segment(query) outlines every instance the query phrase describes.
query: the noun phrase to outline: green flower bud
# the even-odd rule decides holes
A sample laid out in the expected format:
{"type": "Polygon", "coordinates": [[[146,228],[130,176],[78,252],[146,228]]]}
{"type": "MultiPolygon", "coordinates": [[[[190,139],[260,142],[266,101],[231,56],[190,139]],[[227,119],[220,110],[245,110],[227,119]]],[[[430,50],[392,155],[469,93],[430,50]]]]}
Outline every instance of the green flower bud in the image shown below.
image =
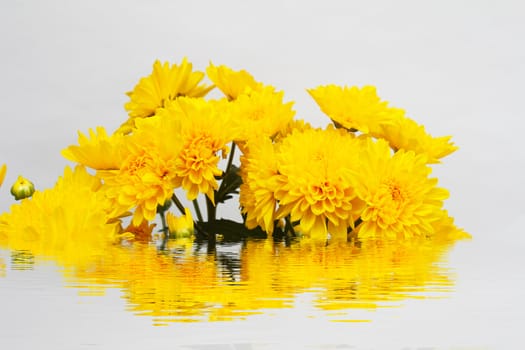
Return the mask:
{"type": "Polygon", "coordinates": [[[172,199],[168,200],[162,205],[159,204],[157,207],[157,213],[162,213],[167,211],[171,206],[171,200],[172,199]]]}
{"type": "Polygon", "coordinates": [[[35,191],[33,183],[30,181],[21,176],[18,177],[18,178],[11,188],[11,193],[15,198],[16,200],[20,200],[26,198],[31,197],[35,191]]]}

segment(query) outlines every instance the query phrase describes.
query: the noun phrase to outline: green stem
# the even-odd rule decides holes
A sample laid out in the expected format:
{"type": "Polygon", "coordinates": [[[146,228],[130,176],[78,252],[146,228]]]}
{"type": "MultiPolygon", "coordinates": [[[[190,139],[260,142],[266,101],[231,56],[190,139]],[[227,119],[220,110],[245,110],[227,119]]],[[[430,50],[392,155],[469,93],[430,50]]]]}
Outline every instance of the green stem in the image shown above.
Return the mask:
{"type": "Polygon", "coordinates": [[[208,218],[208,222],[212,222],[215,221],[216,217],[216,208],[215,206],[210,199],[206,196],[206,201],[208,218]]]}
{"type": "Polygon", "coordinates": [[[294,231],[293,225],[291,221],[290,215],[289,215],[285,217],[285,232],[288,237],[290,233],[292,236],[296,236],[295,229],[294,231]]]}
{"type": "Polygon", "coordinates": [[[199,222],[203,222],[203,218],[202,215],[197,199],[195,199],[192,201],[197,217],[197,218],[199,222]]]}
{"type": "Polygon", "coordinates": [[[177,207],[181,214],[185,215],[185,209],[184,207],[178,198],[174,192],[171,198],[173,202],[177,207]]]}
{"type": "Polygon", "coordinates": [[[234,141],[232,141],[231,150],[229,156],[227,165],[225,173],[228,173],[230,169],[233,162],[234,154],[236,149],[236,145],[234,141]]]}
{"type": "Polygon", "coordinates": [[[166,221],[165,215],[165,211],[163,210],[162,209],[159,213],[160,219],[161,217],[162,229],[163,234],[164,232],[165,237],[168,237],[169,235],[169,230],[166,221]]]}
{"type": "Polygon", "coordinates": [[[217,192],[220,193],[222,192],[222,189],[225,183],[224,180],[229,172],[233,163],[234,154],[236,149],[236,145],[234,141],[232,141],[231,147],[231,151],[230,151],[226,168],[224,172],[221,177],[222,179],[221,183],[217,192]]]}

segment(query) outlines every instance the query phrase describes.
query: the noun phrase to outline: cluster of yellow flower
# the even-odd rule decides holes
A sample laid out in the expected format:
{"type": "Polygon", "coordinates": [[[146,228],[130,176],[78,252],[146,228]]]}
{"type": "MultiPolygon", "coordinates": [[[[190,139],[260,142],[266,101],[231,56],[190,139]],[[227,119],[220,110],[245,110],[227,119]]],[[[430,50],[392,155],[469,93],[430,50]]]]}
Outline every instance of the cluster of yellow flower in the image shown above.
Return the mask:
{"type": "MultiPolygon", "coordinates": [[[[291,102],[284,102],[283,92],[255,80],[248,72],[210,64],[205,73],[195,70],[185,58],[180,64],[154,62],[152,74],[141,79],[128,95],[130,99],[125,105],[129,118],[115,131],[109,134],[102,126],[79,135],[78,144],[64,148],[62,155],[78,164],[74,170],[67,169],[55,188],[36,193],[0,216],[0,242],[16,231],[29,235],[48,234],[68,228],[72,241],[86,235],[104,235],[108,240],[151,232],[156,214],[160,213],[164,224],[168,204],[173,201],[185,216],[179,221],[169,213],[167,223],[175,231],[186,231],[193,222],[189,213],[174,194],[176,189],[184,189],[188,201],[195,201],[200,194],[206,195],[209,222],[215,220],[216,206],[238,192],[245,226],[250,229],[259,227],[268,234],[289,231],[316,238],[347,239],[349,234],[362,238],[402,238],[433,235],[443,222],[450,223],[450,218],[442,206],[449,192],[437,186],[437,179],[429,177],[432,163],[456,150],[449,137],[433,137],[400,109],[391,107],[379,98],[374,87],[342,87],[333,85],[321,86],[307,91],[333,123],[324,128],[315,128],[295,116],[291,102]],[[224,98],[204,98],[215,86],[224,94],[224,98]],[[235,166],[233,154],[237,147],[242,153],[239,167],[235,166]],[[132,215],[129,227],[122,228],[121,218],[132,215]],[[214,85],[203,83],[206,74],[214,85]],[[87,172],[86,167],[95,170],[94,176],[87,172]]],[[[204,221],[196,204],[197,223],[204,221]]],[[[5,171],[3,167],[0,171],[0,183],[5,171]]]]}

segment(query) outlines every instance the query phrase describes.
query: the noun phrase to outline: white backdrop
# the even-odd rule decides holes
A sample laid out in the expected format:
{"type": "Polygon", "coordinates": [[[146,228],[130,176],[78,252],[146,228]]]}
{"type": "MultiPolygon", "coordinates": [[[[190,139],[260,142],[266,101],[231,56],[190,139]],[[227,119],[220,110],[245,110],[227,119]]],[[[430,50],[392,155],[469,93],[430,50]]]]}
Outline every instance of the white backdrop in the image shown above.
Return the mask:
{"type": "MultiPolygon", "coordinates": [[[[149,74],[155,58],[178,63],[186,55],[197,69],[204,70],[209,61],[252,72],[256,79],[284,90],[286,99],[295,101],[296,115],[322,126],[327,121],[304,90],[321,84],[376,85],[380,96],[426,126],[434,136],[451,135],[460,149],[434,169],[442,185],[450,190],[452,196],[445,204],[458,223],[474,236],[474,241],[459,244],[450,255],[450,265],[457,269],[457,292],[445,304],[408,303],[406,308],[368,325],[334,325],[300,319],[280,324],[281,330],[260,321],[261,333],[248,326],[237,326],[239,332],[215,324],[184,326],[186,337],[197,331],[203,342],[250,342],[242,334],[261,341],[272,338],[282,341],[318,329],[342,343],[404,346],[430,346],[459,349],[520,348],[524,305],[521,291],[525,286],[523,264],[525,210],[523,112],[523,84],[525,80],[524,9],[520,1],[298,1],[178,1],[174,0],[82,1],[2,1],[0,5],[0,94],[1,98],[0,163],[8,164],[8,172],[0,194],[0,210],[7,210],[12,201],[8,189],[19,173],[29,178],[41,189],[52,186],[67,164],[59,150],[77,141],[76,131],[102,125],[114,130],[126,117],[124,92],[131,90],[141,76],[149,74]]],[[[156,342],[175,342],[165,333],[155,336],[156,342]]],[[[104,346],[113,343],[94,334],[94,343],[104,346]]],[[[136,345],[141,343],[128,333],[127,340],[136,345]]],[[[104,325],[90,325],[95,332],[104,325]]],[[[142,336],[154,337],[145,329],[142,336]]]]}

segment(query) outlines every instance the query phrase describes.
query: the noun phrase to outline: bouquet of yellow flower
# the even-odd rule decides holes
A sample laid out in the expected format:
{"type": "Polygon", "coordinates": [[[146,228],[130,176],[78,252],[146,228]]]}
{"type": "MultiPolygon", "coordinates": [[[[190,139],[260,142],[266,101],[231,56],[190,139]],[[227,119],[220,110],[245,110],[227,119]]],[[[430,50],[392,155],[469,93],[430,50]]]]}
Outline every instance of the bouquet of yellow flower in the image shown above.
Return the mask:
{"type": "MultiPolygon", "coordinates": [[[[442,205],[449,192],[437,186],[437,179],[430,177],[431,165],[457,149],[448,136],[434,138],[399,108],[395,108],[379,98],[374,87],[320,86],[307,91],[332,123],[324,128],[317,128],[296,117],[292,102],[285,102],[283,92],[257,81],[248,72],[210,64],[205,72],[195,71],[186,58],[179,64],[154,62],[152,74],[142,78],[128,95],[130,100],[124,105],[129,117],[111,134],[101,125],[85,134],[79,132],[78,145],[71,145],[62,151],[63,157],[79,164],[73,169],[67,167],[54,188],[36,192],[0,216],[0,240],[16,246],[15,241],[24,237],[61,235],[65,245],[145,237],[151,236],[156,216],[160,215],[163,235],[194,235],[214,240],[216,234],[292,236],[301,235],[323,240],[341,240],[375,238],[403,239],[414,237],[429,237],[449,226],[451,232],[458,231],[442,205]],[[216,217],[219,205],[238,195],[243,223],[216,217]],[[218,88],[225,97],[213,99],[205,97],[213,88],[218,88]],[[199,207],[199,196],[205,196],[207,215],[205,219],[199,207]],[[177,218],[169,205],[173,203],[182,216],[177,218]],[[193,203],[195,221],[185,202],[193,203]],[[202,83],[206,75],[213,84],[202,83]]],[[[5,165],[0,171],[0,183],[5,172],[5,165]]]]}

